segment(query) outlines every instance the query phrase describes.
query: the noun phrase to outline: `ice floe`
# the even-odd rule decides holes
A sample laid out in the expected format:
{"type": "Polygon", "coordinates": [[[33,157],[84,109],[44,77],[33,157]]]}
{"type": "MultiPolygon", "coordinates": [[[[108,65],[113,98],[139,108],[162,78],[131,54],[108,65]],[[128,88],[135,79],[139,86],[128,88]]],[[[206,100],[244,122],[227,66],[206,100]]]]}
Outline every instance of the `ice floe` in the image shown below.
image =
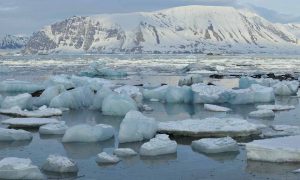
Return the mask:
{"type": "Polygon", "coordinates": [[[136,103],[133,99],[126,95],[111,94],[104,98],[102,105],[102,113],[105,115],[118,116],[122,116],[126,115],[126,113],[132,110],[138,110],[137,104],[136,103]]]}
{"type": "Polygon", "coordinates": [[[54,108],[52,108],[42,107],[37,110],[30,111],[26,110],[22,110],[20,107],[16,106],[8,109],[0,109],[0,114],[4,114],[13,116],[22,117],[37,117],[35,118],[45,117],[58,116],[62,115],[62,110],[54,108]]]}
{"type": "Polygon", "coordinates": [[[210,104],[204,104],[204,109],[209,111],[222,112],[227,112],[232,110],[229,108],[224,107],[216,105],[210,104]]]}
{"type": "Polygon", "coordinates": [[[252,142],[246,144],[246,146],[247,158],[251,160],[263,161],[276,162],[300,162],[300,143],[296,143],[300,141],[300,135],[296,135],[298,136],[292,136],[273,138],[270,139],[256,140],[252,142]]]}
{"type": "Polygon", "coordinates": [[[11,118],[6,120],[5,120],[1,122],[2,124],[9,125],[11,127],[21,127],[19,128],[25,127],[30,128],[39,127],[46,124],[56,123],[60,123],[59,122],[57,119],[47,118],[11,118]]]}
{"type": "Polygon", "coordinates": [[[66,157],[58,155],[49,155],[45,163],[43,164],[42,169],[46,171],[60,173],[76,173],[78,172],[78,168],[75,162],[66,157]]]}
{"type": "Polygon", "coordinates": [[[256,108],[260,110],[266,110],[279,111],[283,111],[288,110],[295,109],[295,106],[289,105],[258,105],[256,108]]]}
{"type": "Polygon", "coordinates": [[[108,154],[109,153],[103,152],[101,153],[100,153],[97,155],[96,162],[100,164],[115,164],[121,161],[117,156],[108,154]]]}
{"type": "Polygon", "coordinates": [[[154,118],[147,117],[145,116],[141,113],[137,111],[129,111],[126,115],[124,119],[122,121],[120,125],[120,129],[118,137],[120,143],[130,142],[141,141],[145,139],[149,139],[153,137],[154,136],[156,132],[158,127],[157,123],[154,118]]]}
{"type": "Polygon", "coordinates": [[[5,98],[2,103],[1,106],[2,109],[7,109],[17,106],[21,108],[21,109],[25,109],[26,108],[29,101],[32,97],[30,94],[26,93],[25,94],[21,94],[14,96],[9,96],[5,97],[5,98]]]}
{"type": "Polygon", "coordinates": [[[238,151],[238,145],[236,141],[230,137],[225,137],[223,138],[205,138],[195,141],[192,142],[192,148],[197,151],[207,153],[220,153],[227,152],[238,151]]]}
{"type": "Polygon", "coordinates": [[[178,121],[160,122],[159,125],[158,132],[170,134],[186,136],[203,137],[217,137],[232,136],[230,137],[242,136],[257,135],[261,133],[261,129],[263,125],[254,124],[242,119],[230,118],[208,118],[203,120],[195,119],[182,120],[178,121]]]}
{"type": "Polygon", "coordinates": [[[33,136],[32,135],[30,132],[24,130],[20,130],[10,129],[0,128],[0,141],[26,141],[31,140],[33,136]]]}
{"type": "Polygon", "coordinates": [[[64,135],[62,139],[62,142],[92,142],[103,141],[112,138],[114,135],[114,129],[112,126],[104,124],[98,124],[94,126],[93,126],[86,124],[81,124],[79,125],[78,125],[68,128],[64,135]]]}
{"type": "Polygon", "coordinates": [[[268,138],[273,137],[290,136],[296,135],[300,135],[300,128],[299,126],[283,125],[272,125],[270,129],[265,129],[263,132],[263,137],[268,138]]]}
{"type": "Polygon", "coordinates": [[[60,121],[62,122],[52,124],[48,124],[41,126],[40,125],[39,132],[40,134],[55,135],[61,135],[65,134],[65,133],[68,128],[68,127],[65,123],[64,121],[60,121]]]}
{"type": "Polygon", "coordinates": [[[30,159],[19,158],[13,157],[6,157],[0,161],[0,178],[3,179],[44,179],[44,177],[37,166],[33,165],[30,159]]]}
{"type": "Polygon", "coordinates": [[[25,81],[9,80],[5,81],[0,82],[0,92],[11,92],[32,93],[37,91],[45,89],[44,88],[44,86],[25,81]]]}
{"type": "Polygon", "coordinates": [[[137,151],[136,153],[133,149],[127,148],[117,148],[119,149],[115,149],[113,152],[114,154],[120,157],[124,157],[133,156],[137,155],[137,151]]]}
{"type": "Polygon", "coordinates": [[[255,111],[249,113],[250,118],[251,117],[258,118],[263,118],[274,117],[275,115],[275,114],[272,110],[266,109],[263,109],[255,111]]]}
{"type": "Polygon", "coordinates": [[[143,144],[140,149],[140,155],[145,156],[153,156],[169,154],[176,153],[177,151],[177,145],[176,141],[174,141],[170,140],[168,135],[164,134],[157,134],[154,139],[153,137],[150,141],[143,144]]]}

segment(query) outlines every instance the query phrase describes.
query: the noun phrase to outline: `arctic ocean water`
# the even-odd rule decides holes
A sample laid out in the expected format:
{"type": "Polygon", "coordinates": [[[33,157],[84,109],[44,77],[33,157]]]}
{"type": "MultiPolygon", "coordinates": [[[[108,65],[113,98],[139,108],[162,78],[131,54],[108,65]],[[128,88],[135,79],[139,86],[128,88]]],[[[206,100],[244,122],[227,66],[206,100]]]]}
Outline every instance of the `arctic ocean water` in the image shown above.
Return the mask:
{"type": "MultiPolygon", "coordinates": [[[[73,159],[78,163],[79,171],[77,178],[92,180],[97,179],[113,180],[118,179],[150,179],[178,180],[199,179],[283,179],[292,180],[300,179],[300,175],[291,172],[300,168],[300,163],[271,163],[247,161],[244,147],[240,145],[238,153],[228,153],[216,155],[210,155],[194,152],[190,146],[192,138],[176,138],[178,145],[178,152],[174,154],[152,158],[135,157],[122,159],[119,164],[107,166],[99,166],[95,161],[96,155],[102,151],[111,152],[117,147],[130,147],[137,151],[143,142],[121,144],[115,139],[97,143],[61,143],[61,136],[42,136],[35,130],[30,130],[35,134],[32,142],[12,143],[0,143],[0,158],[11,156],[31,159],[33,163],[41,167],[49,154],[61,154],[73,159]]],[[[127,71],[130,75],[123,79],[115,79],[116,82],[133,84],[146,83],[159,84],[164,83],[176,85],[183,68],[189,64],[196,63],[200,69],[194,68],[191,73],[204,73],[215,72],[242,74],[256,72],[266,72],[285,73],[300,72],[300,57],[283,57],[223,56],[217,57],[186,55],[148,55],[144,56],[98,55],[90,55],[82,56],[74,55],[72,56],[52,56],[0,57],[0,80],[11,79],[33,81],[37,82],[46,79],[51,75],[60,74],[75,74],[86,69],[92,62],[105,62],[107,66],[127,71]]],[[[234,111],[227,113],[218,113],[205,111],[202,105],[173,104],[164,104],[157,102],[144,102],[155,110],[143,113],[148,116],[154,117],[159,121],[175,121],[189,118],[224,117],[233,117],[244,118],[251,122],[269,125],[277,124],[294,125],[300,126],[300,107],[298,97],[276,97],[276,104],[293,105],[297,108],[289,111],[277,112],[274,118],[261,120],[248,118],[248,113],[255,110],[255,104],[247,105],[236,105],[223,104],[223,106],[230,107],[234,111]]],[[[65,112],[59,119],[64,120],[70,126],[83,123],[94,124],[110,124],[118,130],[122,117],[103,116],[99,111],[78,110],[65,112]]],[[[210,80],[234,88],[237,84],[235,78],[222,80],[210,80]]],[[[59,174],[47,174],[49,179],[64,178],[59,174]]],[[[9,117],[0,115],[1,121],[9,117]]],[[[76,178],[68,175],[65,179],[72,179],[76,178]]],[[[248,140],[240,140],[243,142],[248,140]]]]}

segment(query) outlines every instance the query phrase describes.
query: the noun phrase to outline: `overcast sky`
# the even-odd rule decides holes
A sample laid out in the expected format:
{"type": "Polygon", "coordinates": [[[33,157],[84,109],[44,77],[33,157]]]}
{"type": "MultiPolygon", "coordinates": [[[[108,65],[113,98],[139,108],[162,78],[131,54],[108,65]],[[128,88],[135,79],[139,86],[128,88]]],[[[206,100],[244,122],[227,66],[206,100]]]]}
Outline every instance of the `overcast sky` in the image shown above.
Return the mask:
{"type": "Polygon", "coordinates": [[[143,11],[148,11],[161,9],[170,7],[195,4],[208,5],[233,6],[238,7],[249,4],[259,7],[266,8],[274,11],[268,11],[265,9],[259,9],[260,13],[262,11],[264,15],[269,16],[274,15],[275,11],[279,13],[300,17],[300,0],[0,0],[0,36],[7,34],[25,34],[29,35],[33,32],[38,30],[44,26],[71,16],[78,15],[86,15],[106,13],[124,12],[143,11]]]}

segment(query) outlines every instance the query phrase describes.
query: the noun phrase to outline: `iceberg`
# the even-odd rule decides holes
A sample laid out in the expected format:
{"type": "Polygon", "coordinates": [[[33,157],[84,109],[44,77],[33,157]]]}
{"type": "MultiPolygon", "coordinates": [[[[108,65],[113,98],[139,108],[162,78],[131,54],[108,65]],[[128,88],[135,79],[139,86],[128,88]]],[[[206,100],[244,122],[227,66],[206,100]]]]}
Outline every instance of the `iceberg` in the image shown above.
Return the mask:
{"type": "Polygon", "coordinates": [[[225,137],[223,138],[205,138],[195,141],[192,142],[192,148],[197,151],[207,153],[216,153],[231,152],[238,151],[238,145],[236,141],[230,137],[225,137]]]}
{"type": "Polygon", "coordinates": [[[147,117],[145,116],[141,113],[137,111],[129,111],[126,115],[124,119],[122,121],[120,125],[120,129],[118,137],[120,143],[130,142],[141,141],[145,139],[151,139],[156,133],[158,127],[157,123],[154,118],[147,117]]]}
{"type": "Polygon", "coordinates": [[[103,153],[98,154],[96,160],[97,163],[102,164],[115,164],[121,161],[117,156],[107,154],[106,152],[101,152],[103,153]]]}
{"type": "Polygon", "coordinates": [[[90,64],[89,68],[85,71],[80,72],[81,77],[82,76],[93,77],[122,77],[127,76],[127,73],[125,71],[113,69],[110,67],[105,67],[105,64],[103,63],[99,63],[95,62],[91,64],[90,64]]]}
{"type": "Polygon", "coordinates": [[[277,83],[281,81],[277,80],[276,80],[269,78],[263,78],[257,79],[250,77],[241,77],[239,80],[239,88],[244,89],[251,87],[251,85],[256,84],[258,84],[262,86],[271,87],[277,83]]]}
{"type": "Polygon", "coordinates": [[[288,110],[295,109],[295,106],[283,105],[258,105],[256,108],[260,110],[266,110],[279,111],[283,111],[288,110]]]}
{"type": "Polygon", "coordinates": [[[137,104],[136,103],[133,99],[126,95],[111,94],[104,98],[102,105],[102,113],[105,115],[118,116],[122,116],[126,115],[126,113],[132,110],[138,110],[137,104]]]}
{"type": "Polygon", "coordinates": [[[0,141],[26,141],[31,140],[33,136],[32,135],[30,132],[24,130],[20,130],[10,129],[0,128],[0,141]]]}
{"type": "Polygon", "coordinates": [[[259,118],[263,118],[274,117],[275,115],[275,113],[271,110],[265,109],[261,109],[263,110],[259,110],[251,112],[249,114],[250,117],[259,118]]]}
{"type": "Polygon", "coordinates": [[[1,122],[3,124],[11,126],[9,127],[24,128],[30,128],[39,127],[46,124],[57,123],[59,123],[59,121],[55,119],[47,118],[10,118],[12,119],[8,119],[1,122]]]}
{"type": "Polygon", "coordinates": [[[127,148],[117,148],[119,149],[115,149],[113,152],[114,154],[120,157],[124,157],[133,156],[137,155],[137,151],[136,153],[133,149],[127,148]]]}
{"type": "Polygon", "coordinates": [[[203,77],[201,75],[195,74],[194,75],[190,75],[180,78],[180,79],[178,83],[179,86],[185,86],[183,85],[190,86],[194,84],[201,83],[203,82],[203,77]]]}
{"type": "Polygon", "coordinates": [[[41,126],[40,125],[39,132],[40,134],[55,135],[61,135],[65,134],[65,133],[68,128],[68,127],[65,123],[64,121],[60,121],[62,122],[52,124],[48,124],[41,126]]]}
{"type": "Polygon", "coordinates": [[[193,94],[191,88],[186,86],[180,87],[173,86],[169,86],[167,89],[164,100],[168,103],[191,103],[193,99],[193,94]]]}
{"type": "Polygon", "coordinates": [[[229,90],[225,88],[218,86],[209,85],[198,83],[200,84],[196,84],[192,85],[193,97],[194,104],[195,103],[212,104],[216,103],[218,104],[227,102],[230,97],[229,96],[229,90]]]}
{"type": "Polygon", "coordinates": [[[101,110],[104,98],[105,98],[111,94],[115,94],[114,93],[111,89],[104,87],[99,90],[97,92],[94,98],[92,105],[91,104],[90,109],[95,110],[101,110]]]}
{"type": "Polygon", "coordinates": [[[5,98],[2,103],[1,106],[2,109],[7,109],[17,106],[21,108],[21,109],[25,109],[26,108],[29,101],[32,97],[30,94],[26,93],[25,94],[21,94],[14,96],[9,96],[5,97],[5,98]]]}
{"type": "Polygon", "coordinates": [[[75,84],[75,87],[87,86],[94,87],[94,91],[95,89],[99,89],[103,87],[112,88],[116,86],[116,85],[109,80],[100,78],[98,78],[82,77],[73,75],[70,77],[71,81],[75,84]]]}
{"type": "Polygon", "coordinates": [[[177,145],[176,141],[174,141],[170,140],[168,135],[164,134],[158,134],[148,142],[145,143],[141,146],[140,151],[140,155],[143,156],[155,156],[169,154],[176,153],[177,151],[177,145]]]}
{"type": "Polygon", "coordinates": [[[68,89],[75,88],[75,84],[72,81],[70,77],[70,76],[62,74],[63,75],[60,75],[50,76],[48,80],[46,80],[44,84],[48,87],[53,86],[62,86],[66,89],[68,89]]]}
{"type": "Polygon", "coordinates": [[[165,86],[158,87],[154,89],[144,89],[143,94],[145,99],[149,100],[154,99],[161,101],[165,101],[166,93],[168,89],[169,86],[167,85],[163,85],[165,86]]]}
{"type": "Polygon", "coordinates": [[[62,139],[62,142],[94,142],[107,140],[113,137],[114,135],[114,129],[112,126],[104,124],[98,124],[94,126],[92,126],[85,124],[81,124],[68,128],[66,131],[62,139]]]}
{"type": "Polygon", "coordinates": [[[209,111],[220,112],[227,112],[232,110],[229,108],[224,107],[210,104],[204,104],[204,109],[209,111]]]}
{"type": "Polygon", "coordinates": [[[143,95],[138,87],[129,85],[124,85],[124,86],[114,89],[114,91],[120,94],[124,94],[131,97],[133,99],[138,103],[142,103],[143,97],[143,95]]]}
{"type": "Polygon", "coordinates": [[[297,81],[281,81],[283,82],[279,82],[273,86],[275,94],[281,96],[287,96],[296,95],[298,91],[299,86],[299,82],[297,81]]]}
{"type": "Polygon", "coordinates": [[[274,138],[261,140],[256,140],[252,142],[246,144],[246,146],[247,158],[251,160],[263,161],[274,162],[300,162],[300,143],[296,143],[300,141],[300,135],[296,135],[298,136],[291,136],[274,138]]]}
{"type": "Polygon", "coordinates": [[[4,114],[13,116],[22,117],[33,117],[37,118],[46,117],[56,116],[60,116],[62,115],[62,111],[60,109],[52,108],[42,107],[37,110],[32,111],[22,110],[20,107],[16,106],[8,109],[0,109],[0,114],[4,114]]]}
{"type": "Polygon", "coordinates": [[[32,93],[38,91],[43,90],[46,88],[42,85],[40,85],[25,81],[9,80],[5,81],[0,82],[0,92],[11,92],[28,93],[32,93]]]}
{"type": "Polygon", "coordinates": [[[76,173],[78,172],[78,168],[75,162],[66,157],[58,155],[49,155],[45,163],[43,164],[42,169],[45,171],[60,173],[76,173]]]}
{"type": "Polygon", "coordinates": [[[19,158],[15,157],[6,157],[0,161],[0,178],[3,179],[44,179],[44,177],[37,166],[33,165],[30,159],[19,158]]]}
{"type": "Polygon", "coordinates": [[[55,85],[57,86],[53,86],[46,88],[40,96],[40,97],[37,98],[33,100],[33,106],[39,107],[45,105],[49,106],[50,103],[53,98],[57,96],[63,92],[67,91],[66,90],[63,85],[55,85]]]}
{"type": "Polygon", "coordinates": [[[240,137],[253,135],[257,135],[261,133],[261,127],[264,125],[258,125],[250,123],[246,120],[233,118],[207,118],[202,120],[196,119],[191,119],[178,121],[160,122],[158,126],[158,132],[163,133],[185,136],[200,137],[223,137],[227,136],[234,137],[240,137]]]}

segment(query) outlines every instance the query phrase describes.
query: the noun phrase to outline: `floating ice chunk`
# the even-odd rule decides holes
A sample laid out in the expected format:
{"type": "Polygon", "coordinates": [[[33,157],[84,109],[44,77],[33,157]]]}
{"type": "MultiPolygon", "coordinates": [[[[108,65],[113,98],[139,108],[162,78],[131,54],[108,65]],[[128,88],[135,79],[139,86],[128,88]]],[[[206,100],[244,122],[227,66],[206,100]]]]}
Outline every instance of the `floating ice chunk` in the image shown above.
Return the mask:
{"type": "Polygon", "coordinates": [[[273,88],[269,87],[262,86],[257,84],[253,84],[253,86],[252,84],[250,88],[254,93],[254,103],[260,103],[267,102],[271,102],[275,100],[275,97],[273,88]]]}
{"type": "Polygon", "coordinates": [[[3,109],[7,109],[11,108],[15,106],[19,106],[21,109],[25,109],[26,108],[29,101],[32,97],[30,94],[26,93],[25,94],[21,94],[14,96],[7,96],[3,101],[1,105],[2,110],[3,109]]]}
{"type": "Polygon", "coordinates": [[[81,77],[82,76],[93,77],[122,77],[127,76],[127,73],[121,70],[113,69],[110,67],[106,67],[105,64],[101,63],[93,62],[95,63],[90,64],[89,68],[85,71],[80,72],[81,77]]]}
{"type": "Polygon", "coordinates": [[[270,137],[274,137],[287,136],[300,135],[300,128],[299,126],[283,125],[272,125],[271,128],[271,130],[263,131],[263,137],[270,138],[270,137]]]}
{"type": "Polygon", "coordinates": [[[103,87],[111,88],[116,86],[115,85],[115,84],[108,80],[100,78],[81,77],[79,76],[72,75],[71,78],[72,82],[74,83],[76,87],[85,86],[95,87],[94,88],[94,90],[96,86],[99,89],[103,87]]]}
{"type": "Polygon", "coordinates": [[[95,110],[101,110],[103,102],[103,100],[111,94],[115,94],[114,93],[111,89],[104,87],[105,88],[100,88],[102,89],[98,90],[94,98],[92,105],[91,104],[90,109],[95,110]]]}
{"type": "Polygon", "coordinates": [[[141,141],[145,139],[149,139],[153,137],[154,136],[156,132],[158,127],[157,123],[154,118],[147,117],[145,116],[141,113],[137,111],[129,111],[123,120],[120,125],[120,129],[118,138],[120,143],[130,142],[141,141]]]}
{"type": "Polygon", "coordinates": [[[194,84],[201,83],[203,82],[203,77],[201,75],[195,74],[194,75],[190,75],[180,78],[180,79],[178,83],[179,86],[185,86],[183,85],[190,86],[194,84]]]}
{"type": "Polygon", "coordinates": [[[67,75],[61,74],[63,75],[58,75],[49,77],[49,79],[45,81],[46,86],[50,87],[51,86],[55,86],[60,85],[64,86],[65,89],[70,89],[75,87],[75,85],[72,81],[70,77],[67,75]]]}
{"type": "Polygon", "coordinates": [[[210,104],[204,104],[204,109],[209,111],[222,112],[227,112],[232,110],[229,108],[224,107],[210,104]]]}
{"type": "Polygon", "coordinates": [[[166,93],[165,100],[167,103],[191,103],[193,99],[193,94],[191,88],[186,86],[180,87],[173,86],[169,86],[167,89],[166,93]]]}
{"type": "Polygon", "coordinates": [[[274,80],[270,78],[265,78],[257,79],[250,77],[241,77],[239,81],[239,88],[243,89],[251,87],[252,84],[258,84],[262,86],[271,87],[280,81],[278,80],[274,80]]]}
{"type": "Polygon", "coordinates": [[[40,134],[57,135],[63,135],[66,131],[68,127],[65,123],[66,122],[62,121],[61,122],[53,124],[48,124],[41,126],[40,125],[39,132],[40,134]]]}
{"type": "Polygon", "coordinates": [[[0,178],[3,179],[44,179],[44,177],[42,173],[40,171],[38,167],[33,165],[30,159],[26,159],[13,157],[9,157],[2,159],[0,162],[0,178]]]}
{"type": "Polygon", "coordinates": [[[146,104],[145,104],[143,105],[142,106],[142,110],[145,111],[153,111],[153,108],[146,104]]]}
{"type": "Polygon", "coordinates": [[[283,105],[258,105],[256,108],[260,110],[266,109],[265,110],[279,111],[283,111],[288,110],[295,109],[295,106],[283,105]]]}
{"type": "Polygon", "coordinates": [[[156,99],[162,101],[166,100],[165,99],[166,93],[168,89],[169,86],[167,85],[166,85],[153,89],[144,89],[143,93],[144,97],[144,98],[149,100],[152,99],[156,99]]]}
{"type": "Polygon", "coordinates": [[[101,152],[103,153],[98,154],[96,160],[97,163],[102,164],[113,164],[117,163],[121,161],[117,156],[107,154],[106,152],[101,152]]]}
{"type": "Polygon", "coordinates": [[[45,89],[46,88],[42,85],[35,84],[30,82],[22,81],[11,80],[7,81],[4,81],[0,82],[0,92],[19,92],[26,93],[24,92],[31,93],[41,90],[45,89]]]}
{"type": "Polygon", "coordinates": [[[43,170],[51,172],[62,173],[76,173],[78,172],[78,168],[76,164],[73,160],[71,160],[66,157],[58,155],[49,155],[46,161],[42,167],[43,170]]]}
{"type": "Polygon", "coordinates": [[[133,149],[127,148],[117,148],[119,149],[115,149],[113,153],[118,156],[120,157],[124,157],[133,156],[137,155],[137,151],[136,153],[133,149]]]}
{"type": "Polygon", "coordinates": [[[192,148],[198,151],[206,153],[220,153],[227,152],[238,151],[238,145],[236,141],[230,137],[225,137],[223,138],[206,138],[195,141],[192,142],[192,148]]]}
{"type": "Polygon", "coordinates": [[[228,92],[229,90],[219,86],[215,86],[203,84],[199,83],[200,84],[196,84],[192,85],[192,89],[194,96],[194,103],[222,103],[227,102],[229,98],[229,94],[228,92]]]}
{"type": "Polygon", "coordinates": [[[300,173],[300,169],[296,169],[298,170],[291,171],[294,173],[300,173]]]}
{"type": "Polygon", "coordinates": [[[31,140],[32,138],[32,134],[29,132],[24,130],[20,130],[10,129],[0,128],[0,141],[22,141],[31,140]]]}
{"type": "Polygon", "coordinates": [[[275,138],[270,139],[258,140],[248,143],[246,145],[247,158],[251,160],[263,161],[276,162],[300,162],[300,143],[296,143],[300,141],[300,135],[296,136],[292,136],[275,138]]]}
{"type": "Polygon", "coordinates": [[[19,128],[26,127],[24,128],[29,127],[35,128],[33,127],[39,127],[46,124],[57,123],[59,123],[59,121],[55,119],[47,118],[13,118],[9,119],[2,121],[2,124],[5,124],[10,126],[11,127],[21,127],[19,128]]]}
{"type": "Polygon", "coordinates": [[[63,92],[67,91],[66,90],[63,85],[55,85],[57,86],[53,86],[49,87],[43,91],[43,92],[40,97],[36,98],[33,103],[34,106],[39,107],[43,105],[45,105],[49,106],[50,103],[53,98],[57,96],[63,92]]]}
{"type": "Polygon", "coordinates": [[[140,150],[140,154],[143,156],[153,156],[169,154],[176,153],[177,151],[177,145],[176,141],[174,141],[170,140],[168,135],[164,134],[158,134],[148,142],[144,143],[141,147],[140,150]]]}
{"type": "Polygon", "coordinates": [[[120,94],[126,94],[126,95],[131,97],[133,99],[138,103],[142,103],[143,98],[143,94],[141,93],[139,88],[135,86],[128,85],[124,85],[124,86],[114,89],[114,91],[120,94]]]}
{"type": "Polygon", "coordinates": [[[298,91],[299,86],[299,82],[297,81],[281,81],[283,82],[279,82],[273,86],[275,94],[278,95],[283,96],[287,96],[296,95],[298,91]]]}
{"type": "Polygon", "coordinates": [[[200,137],[222,137],[226,136],[237,137],[242,136],[257,135],[261,133],[260,128],[263,126],[250,123],[247,121],[242,119],[228,118],[207,118],[202,120],[195,119],[191,119],[178,121],[160,122],[159,125],[158,132],[170,134],[187,136],[200,137]]]}
{"type": "Polygon", "coordinates": [[[83,86],[85,87],[79,87],[69,91],[66,91],[53,98],[50,103],[50,107],[59,108],[65,108],[76,109],[87,108],[91,106],[93,102],[95,95],[94,91],[89,87],[87,86],[83,86]]]}
{"type": "Polygon", "coordinates": [[[271,110],[265,109],[261,109],[263,110],[259,110],[251,112],[249,114],[250,117],[258,118],[262,118],[273,117],[275,116],[275,113],[271,110]]]}
{"type": "Polygon", "coordinates": [[[105,98],[104,99],[102,105],[102,113],[105,115],[118,116],[122,116],[126,115],[126,113],[132,110],[138,110],[136,102],[133,99],[126,95],[111,94],[105,98]]]}
{"type": "Polygon", "coordinates": [[[16,106],[9,109],[0,109],[0,114],[4,114],[9,115],[21,117],[37,117],[35,118],[45,117],[58,116],[62,115],[62,111],[59,109],[53,108],[37,109],[39,110],[30,111],[22,110],[20,107],[16,106]]]}
{"type": "Polygon", "coordinates": [[[114,129],[112,126],[103,124],[98,124],[94,126],[92,126],[85,124],[80,124],[82,125],[78,125],[68,128],[64,135],[62,139],[62,142],[92,142],[103,141],[112,138],[114,135],[114,129]]]}

